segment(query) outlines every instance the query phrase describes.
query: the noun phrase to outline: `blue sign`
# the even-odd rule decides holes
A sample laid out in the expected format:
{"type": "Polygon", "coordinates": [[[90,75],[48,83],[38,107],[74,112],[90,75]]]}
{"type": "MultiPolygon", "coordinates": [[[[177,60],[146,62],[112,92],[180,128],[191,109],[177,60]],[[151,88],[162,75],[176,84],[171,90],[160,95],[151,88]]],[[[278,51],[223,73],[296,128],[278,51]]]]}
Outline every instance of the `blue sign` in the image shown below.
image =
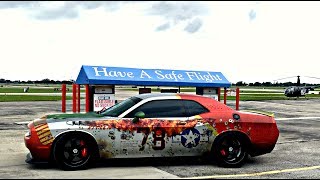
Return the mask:
{"type": "Polygon", "coordinates": [[[120,67],[93,66],[92,66],[82,66],[80,72],[76,81],[77,84],[103,84],[126,85],[134,85],[169,86],[181,86],[216,87],[230,87],[231,83],[225,78],[221,72],[198,71],[186,70],[175,70],[153,69],[122,68],[120,67]]]}

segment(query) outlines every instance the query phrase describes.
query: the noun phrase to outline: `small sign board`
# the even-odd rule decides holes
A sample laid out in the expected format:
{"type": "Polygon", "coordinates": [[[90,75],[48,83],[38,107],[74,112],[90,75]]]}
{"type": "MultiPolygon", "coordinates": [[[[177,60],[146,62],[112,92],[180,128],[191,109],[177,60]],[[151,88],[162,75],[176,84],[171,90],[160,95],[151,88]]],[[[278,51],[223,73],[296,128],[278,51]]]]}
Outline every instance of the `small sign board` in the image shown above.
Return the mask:
{"type": "Polygon", "coordinates": [[[108,108],[114,105],[115,103],[115,94],[94,94],[94,103],[93,101],[94,107],[94,111],[99,111],[103,109],[104,108],[108,108]]]}
{"type": "Polygon", "coordinates": [[[215,95],[209,94],[205,94],[202,96],[209,97],[210,97],[218,101],[218,95],[217,94],[215,95]]]}
{"type": "Polygon", "coordinates": [[[236,96],[236,90],[234,89],[229,89],[227,92],[227,96],[236,96]]]}
{"type": "Polygon", "coordinates": [[[95,86],[95,93],[102,94],[113,94],[114,92],[114,86],[110,85],[110,86],[105,85],[103,86],[95,86]]]}

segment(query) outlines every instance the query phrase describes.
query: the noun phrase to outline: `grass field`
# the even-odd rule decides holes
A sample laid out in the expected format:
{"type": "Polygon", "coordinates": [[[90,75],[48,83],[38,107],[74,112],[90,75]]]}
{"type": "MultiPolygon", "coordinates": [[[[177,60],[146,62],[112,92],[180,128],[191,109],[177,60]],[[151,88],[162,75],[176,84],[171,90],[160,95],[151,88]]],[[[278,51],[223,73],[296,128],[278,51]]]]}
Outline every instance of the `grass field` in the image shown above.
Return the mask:
{"type": "MultiPolygon", "coordinates": [[[[7,102],[24,101],[59,101],[61,100],[61,96],[44,96],[26,95],[0,95],[0,102],[7,102]]],[[[67,96],[66,99],[68,100],[72,100],[70,99],[72,98],[67,96]]]]}
{"type": "MultiPolygon", "coordinates": [[[[58,101],[62,99],[60,95],[55,96],[41,95],[32,95],[32,93],[61,93],[61,91],[55,91],[54,88],[61,88],[61,85],[54,85],[52,86],[29,86],[28,95],[3,95],[3,93],[24,93],[24,88],[28,86],[4,86],[0,87],[0,98],[0,102],[19,101],[58,101]]],[[[283,87],[259,87],[261,88],[255,87],[250,87],[244,86],[246,87],[240,87],[240,101],[255,101],[276,100],[280,100],[297,99],[295,98],[290,98],[286,97],[283,93],[285,88],[283,87]]],[[[179,92],[195,92],[195,87],[182,87],[179,92]]],[[[139,88],[123,87],[117,87],[115,88],[127,91],[133,91],[138,92],[139,88]]],[[[316,94],[308,94],[304,97],[299,97],[302,99],[320,98],[320,95],[316,94]]],[[[162,87],[151,87],[151,92],[160,92],[160,89],[169,89],[162,87]]],[[[228,96],[226,100],[235,100],[236,96],[228,96]]],[[[221,87],[221,100],[223,100],[224,89],[221,87]]],[[[72,86],[66,86],[70,89],[67,93],[72,93],[72,86]]],[[[67,100],[70,100],[72,97],[67,96],[67,100]]],[[[81,88],[81,92],[85,92],[84,88],[81,88]]],[[[320,91],[319,87],[316,91],[320,91]]],[[[235,86],[230,89],[235,89],[235,86]]],[[[173,89],[177,89],[176,87],[173,89]]]]}
{"type": "MultiPolygon", "coordinates": [[[[15,85],[2,85],[2,88],[0,85],[0,93],[23,93],[26,95],[9,95],[3,94],[5,95],[0,95],[0,102],[5,102],[26,101],[59,101],[61,100],[61,96],[36,95],[32,95],[32,93],[61,93],[61,91],[57,90],[53,90],[56,88],[61,88],[61,85],[43,86],[38,86],[30,85],[32,86],[24,85],[25,86],[19,85],[21,86],[15,85]],[[24,93],[24,89],[25,87],[29,87],[29,91],[26,93],[24,93]]],[[[68,89],[69,87],[69,91],[66,92],[71,94],[72,90],[72,86],[67,86],[68,89]]],[[[72,97],[70,96],[66,96],[67,101],[72,99],[72,97]]],[[[85,91],[82,87],[81,92],[85,92],[85,91]]]]}
{"type": "MultiPolygon", "coordinates": [[[[251,94],[241,95],[240,93],[240,100],[243,101],[258,101],[275,100],[283,100],[298,99],[295,97],[290,97],[290,98],[280,94],[278,95],[267,94],[259,95],[249,95],[251,94]]],[[[310,94],[309,96],[309,94],[304,97],[299,97],[299,99],[307,99],[320,98],[320,95],[316,95],[310,94]]],[[[228,95],[227,100],[234,100],[237,98],[234,96],[229,96],[228,95]]],[[[221,98],[223,99],[223,95],[221,98]]]]}
{"type": "MultiPolygon", "coordinates": [[[[58,93],[62,91],[57,90],[55,91],[53,87],[51,88],[44,88],[30,87],[28,91],[28,93],[58,93]]],[[[0,93],[24,93],[24,87],[0,87],[0,93]]],[[[72,92],[72,87],[67,91],[68,92],[72,92]]],[[[81,89],[81,92],[85,92],[85,90],[83,89],[81,89]]]]}

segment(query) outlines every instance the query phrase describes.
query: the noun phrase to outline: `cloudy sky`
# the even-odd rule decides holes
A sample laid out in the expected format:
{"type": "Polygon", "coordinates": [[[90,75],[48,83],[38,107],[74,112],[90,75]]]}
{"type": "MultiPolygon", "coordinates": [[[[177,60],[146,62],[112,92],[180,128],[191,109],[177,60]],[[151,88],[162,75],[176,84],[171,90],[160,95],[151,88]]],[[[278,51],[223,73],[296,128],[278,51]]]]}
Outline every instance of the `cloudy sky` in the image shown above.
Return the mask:
{"type": "MultiPolygon", "coordinates": [[[[40,80],[46,78],[57,80],[63,80],[76,79],[82,65],[94,65],[141,68],[210,71],[223,73],[229,81],[234,82],[242,81],[247,82],[264,82],[286,77],[301,75],[301,82],[312,82],[319,83],[320,80],[312,79],[302,76],[320,77],[320,2],[264,2],[251,1],[247,2],[215,1],[210,2],[188,1],[184,2],[164,1],[137,2],[101,1],[92,2],[86,1],[47,2],[43,1],[0,1],[0,78],[15,80],[40,80]]],[[[284,81],[296,81],[295,77],[284,81]]]]}

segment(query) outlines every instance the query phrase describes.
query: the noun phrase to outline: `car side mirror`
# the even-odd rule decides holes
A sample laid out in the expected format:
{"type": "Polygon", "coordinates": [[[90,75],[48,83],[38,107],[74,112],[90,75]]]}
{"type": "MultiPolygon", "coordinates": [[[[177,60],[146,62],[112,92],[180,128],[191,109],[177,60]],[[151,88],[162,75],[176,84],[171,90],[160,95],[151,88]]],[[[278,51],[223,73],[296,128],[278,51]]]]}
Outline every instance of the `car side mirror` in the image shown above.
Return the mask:
{"type": "Polygon", "coordinates": [[[139,120],[140,119],[145,117],[145,113],[141,111],[137,112],[134,116],[134,117],[132,121],[133,123],[137,123],[139,120]]]}

